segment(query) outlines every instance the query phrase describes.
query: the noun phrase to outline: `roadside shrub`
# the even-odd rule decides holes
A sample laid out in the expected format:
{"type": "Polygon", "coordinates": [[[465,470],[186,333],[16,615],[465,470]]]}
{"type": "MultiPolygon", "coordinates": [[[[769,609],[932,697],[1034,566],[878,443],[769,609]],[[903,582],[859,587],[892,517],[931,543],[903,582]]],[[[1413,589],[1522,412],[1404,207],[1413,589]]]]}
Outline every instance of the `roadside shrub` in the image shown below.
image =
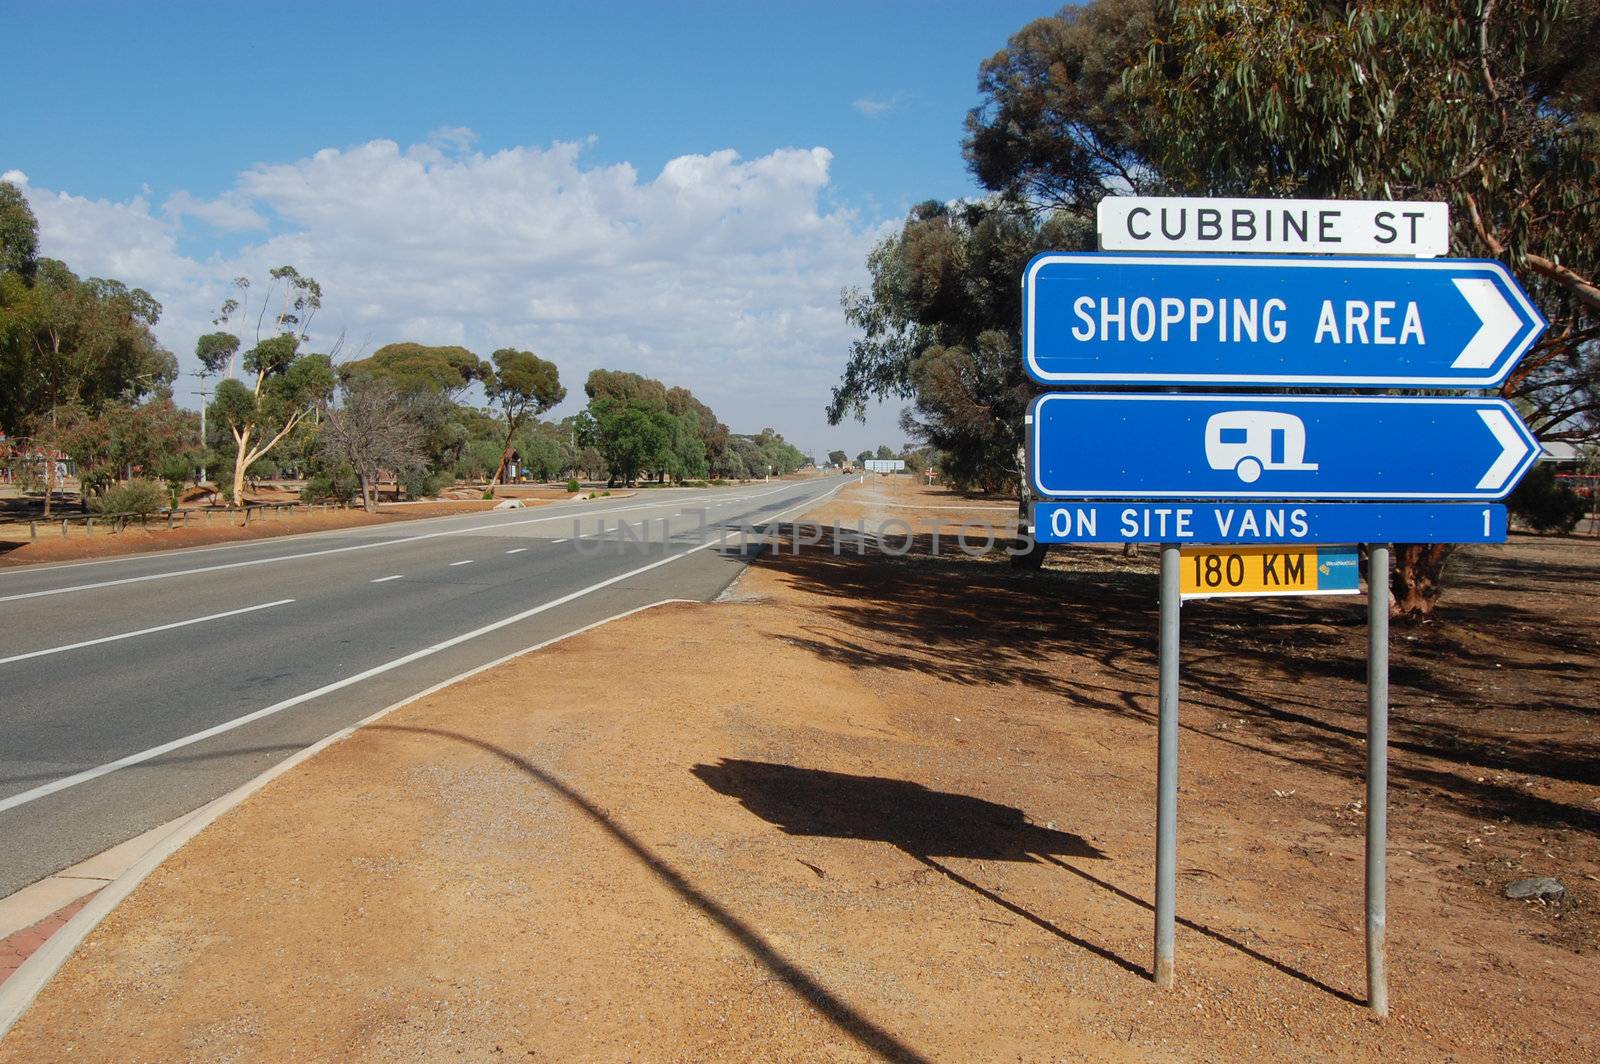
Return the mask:
{"type": "Polygon", "coordinates": [[[441,473],[422,467],[417,467],[400,471],[398,478],[401,489],[408,498],[417,499],[437,496],[444,485],[447,478],[441,473]]]}
{"type": "Polygon", "coordinates": [[[570,493],[576,493],[581,490],[581,486],[579,482],[576,478],[572,478],[567,481],[566,490],[570,493]]]}
{"type": "Polygon", "coordinates": [[[100,496],[92,501],[91,506],[98,512],[112,514],[128,513],[142,515],[154,513],[162,509],[167,504],[168,492],[164,485],[148,479],[136,479],[111,486],[100,496]]]}
{"type": "Polygon", "coordinates": [[[305,502],[332,501],[344,504],[350,503],[356,496],[359,490],[359,482],[353,473],[341,470],[333,473],[320,473],[310,478],[302,489],[300,498],[305,502]]]}
{"type": "Polygon", "coordinates": [[[493,500],[495,497],[494,487],[492,485],[485,489],[481,497],[485,501],[493,500]]]}
{"type": "Polygon", "coordinates": [[[1523,479],[1507,499],[1506,504],[1511,514],[1528,527],[1539,533],[1570,533],[1587,512],[1589,504],[1569,486],[1556,478],[1554,471],[1549,465],[1541,464],[1535,466],[1523,479]]]}

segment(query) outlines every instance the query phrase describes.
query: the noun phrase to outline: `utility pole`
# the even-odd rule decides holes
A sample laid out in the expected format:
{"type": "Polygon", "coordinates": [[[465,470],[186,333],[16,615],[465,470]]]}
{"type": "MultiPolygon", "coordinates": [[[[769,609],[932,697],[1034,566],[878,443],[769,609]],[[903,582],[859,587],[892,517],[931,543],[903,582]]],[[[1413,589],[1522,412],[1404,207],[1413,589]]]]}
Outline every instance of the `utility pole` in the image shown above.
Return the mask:
{"type": "Polygon", "coordinates": [[[205,384],[210,374],[203,372],[187,374],[199,379],[201,384],[200,389],[192,390],[190,394],[199,396],[202,400],[200,410],[200,425],[202,458],[199,473],[199,482],[204,483],[207,479],[207,472],[204,462],[204,453],[208,446],[208,439],[206,425],[206,417],[208,401],[211,391],[205,384]]]}

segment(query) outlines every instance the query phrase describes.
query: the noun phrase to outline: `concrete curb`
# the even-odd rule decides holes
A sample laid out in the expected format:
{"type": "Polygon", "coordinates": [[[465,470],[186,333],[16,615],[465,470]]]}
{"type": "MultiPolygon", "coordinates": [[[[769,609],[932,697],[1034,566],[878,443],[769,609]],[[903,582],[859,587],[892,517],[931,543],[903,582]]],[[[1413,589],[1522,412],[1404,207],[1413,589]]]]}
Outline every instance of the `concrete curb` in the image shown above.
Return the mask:
{"type": "Polygon", "coordinates": [[[192,816],[191,812],[153,828],[25,887],[0,900],[0,940],[24,930],[53,915],[65,907],[111,883],[147,852],[192,816]]]}
{"type": "Polygon", "coordinates": [[[503,656],[456,675],[398,701],[306,747],[232,791],[199,808],[133,864],[104,887],[48,941],[36,951],[0,986],[0,1040],[5,1036],[48,983],[95,928],[163,862],[212,823],[281,776],[363,728],[404,707],[490,669],[613,622],[666,604],[685,603],[704,605],[696,600],[667,598],[628,610],[503,656]]]}

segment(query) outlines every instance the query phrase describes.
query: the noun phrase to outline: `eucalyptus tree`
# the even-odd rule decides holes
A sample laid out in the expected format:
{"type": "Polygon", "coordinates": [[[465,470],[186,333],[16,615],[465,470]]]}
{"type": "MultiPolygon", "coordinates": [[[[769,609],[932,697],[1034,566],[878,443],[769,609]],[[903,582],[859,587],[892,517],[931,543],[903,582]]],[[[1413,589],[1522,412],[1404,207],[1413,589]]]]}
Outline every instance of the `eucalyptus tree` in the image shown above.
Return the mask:
{"type": "Polygon", "coordinates": [[[538,357],[534,352],[503,348],[490,355],[495,367],[485,383],[485,393],[504,421],[505,429],[501,455],[491,483],[501,483],[512,452],[512,443],[517,433],[530,418],[535,418],[561,402],[566,397],[566,389],[560,384],[558,368],[553,363],[538,357]]]}
{"type": "Polygon", "coordinates": [[[285,440],[330,398],[336,379],[330,355],[302,353],[312,321],[321,304],[321,286],[289,265],[270,270],[271,282],[253,318],[253,343],[238,361],[244,372],[243,382],[232,374],[235,357],[250,327],[249,282],[243,277],[234,282],[242,297],[225,301],[214,324],[240,323],[235,336],[242,342],[230,344],[214,333],[200,339],[196,353],[208,373],[220,373],[227,369],[229,375],[218,384],[208,413],[215,423],[226,427],[233,442],[233,473],[228,496],[235,504],[242,503],[246,470],[285,440]]]}

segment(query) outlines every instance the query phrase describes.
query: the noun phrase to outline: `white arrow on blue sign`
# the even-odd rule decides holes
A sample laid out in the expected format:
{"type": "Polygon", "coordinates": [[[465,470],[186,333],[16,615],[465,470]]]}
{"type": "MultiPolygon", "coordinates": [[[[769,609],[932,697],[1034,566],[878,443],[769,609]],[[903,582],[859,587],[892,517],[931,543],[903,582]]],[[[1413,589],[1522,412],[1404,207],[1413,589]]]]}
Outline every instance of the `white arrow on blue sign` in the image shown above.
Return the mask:
{"type": "Polygon", "coordinates": [[[1465,388],[1498,387],[1547,325],[1504,265],[1494,260],[1212,256],[1045,253],[1034,258],[1024,274],[1024,361],[1030,375],[1044,383],[1176,385],[1203,384],[1465,388]]]}
{"type": "Polygon", "coordinates": [[[1540,447],[1509,404],[1499,399],[1408,397],[1050,393],[1035,398],[1028,415],[1029,469],[1035,491],[1042,496],[1064,498],[1497,500],[1505,497],[1540,455],[1540,447]]]}

